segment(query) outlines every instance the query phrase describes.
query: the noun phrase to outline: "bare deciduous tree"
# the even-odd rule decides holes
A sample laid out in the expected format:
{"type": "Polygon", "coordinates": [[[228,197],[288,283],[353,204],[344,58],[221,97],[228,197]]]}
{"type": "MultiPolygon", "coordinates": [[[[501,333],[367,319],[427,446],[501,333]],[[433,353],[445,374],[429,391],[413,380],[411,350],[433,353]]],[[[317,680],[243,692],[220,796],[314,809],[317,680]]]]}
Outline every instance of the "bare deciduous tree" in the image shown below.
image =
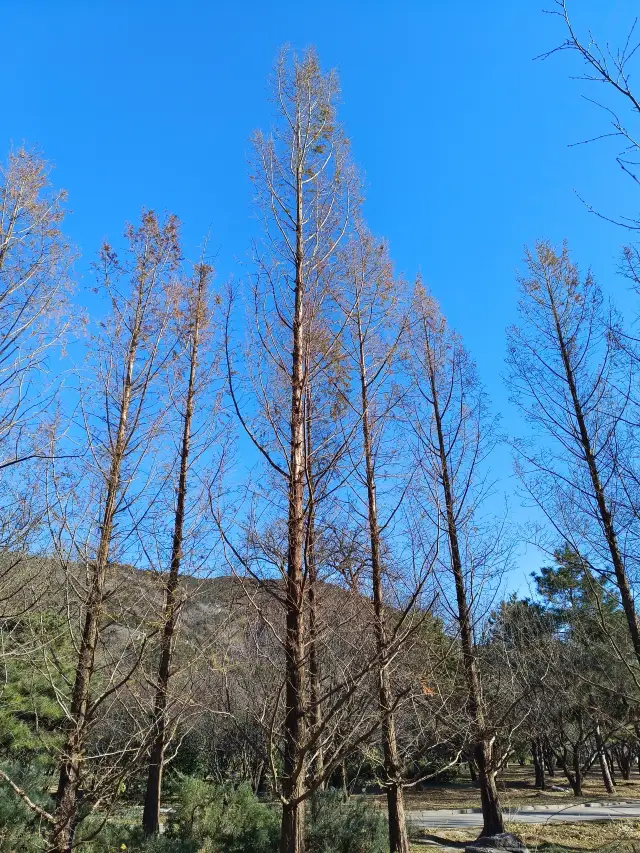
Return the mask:
{"type": "MultiPolygon", "coordinates": [[[[186,536],[188,545],[190,530],[186,516],[189,510],[187,503],[188,481],[192,461],[193,423],[195,406],[203,404],[203,393],[207,390],[211,393],[211,376],[207,375],[204,384],[200,379],[200,373],[210,374],[210,365],[202,363],[202,346],[210,347],[211,324],[210,285],[213,268],[202,262],[196,265],[192,280],[186,285],[179,314],[180,331],[177,337],[184,352],[173,367],[176,373],[184,372],[184,379],[176,376],[178,388],[186,379],[186,387],[183,393],[173,389],[182,430],[178,452],[178,466],[174,518],[169,569],[164,579],[164,601],[158,666],[155,681],[155,695],[151,729],[151,744],[142,822],[145,833],[152,835],[159,831],[160,810],[165,753],[170,736],[169,724],[170,682],[172,675],[172,660],[180,612],[185,602],[179,591],[180,575],[186,536]]],[[[200,457],[206,452],[208,442],[202,443],[202,435],[199,439],[196,455],[200,457]]],[[[205,410],[212,422],[215,418],[215,406],[209,400],[205,410]]],[[[211,438],[213,423],[203,429],[207,437],[211,438]]],[[[205,461],[213,467],[214,461],[209,458],[205,461]]]]}
{"type": "MultiPolygon", "coordinates": [[[[364,472],[359,476],[360,465],[356,464],[351,477],[361,479],[366,492],[366,511],[370,549],[371,587],[374,610],[374,631],[378,659],[378,699],[381,715],[382,745],[388,810],[390,849],[393,853],[408,853],[409,845],[405,820],[402,769],[396,735],[395,704],[391,683],[387,618],[385,596],[385,574],[382,535],[398,509],[398,500],[390,512],[391,518],[381,521],[377,483],[381,467],[394,465],[387,446],[391,440],[388,434],[393,411],[397,409],[402,390],[393,380],[393,373],[398,363],[398,348],[405,321],[398,309],[400,286],[395,280],[385,244],[377,241],[358,223],[355,236],[346,251],[345,265],[349,286],[338,298],[343,304],[350,341],[349,351],[354,362],[354,371],[359,394],[354,409],[361,428],[364,472]]],[[[414,593],[417,598],[423,582],[423,577],[414,593]]]]}
{"type": "Polygon", "coordinates": [[[416,392],[411,417],[417,439],[419,459],[426,491],[436,512],[435,527],[445,530],[450,570],[454,584],[454,613],[459,632],[474,760],[478,770],[483,818],[483,834],[488,836],[504,832],[504,821],[496,784],[496,775],[501,761],[494,751],[496,733],[487,719],[474,633],[474,623],[478,618],[477,608],[482,587],[482,561],[474,551],[473,543],[478,504],[486,490],[481,467],[487,454],[495,442],[493,423],[488,415],[486,398],[475,373],[475,368],[458,337],[450,331],[435,301],[418,284],[412,322],[412,338],[413,372],[416,392]]]}
{"type": "Polygon", "coordinates": [[[592,565],[615,580],[636,658],[640,663],[640,630],[627,564],[634,556],[625,551],[622,541],[632,538],[636,514],[625,512],[624,485],[621,481],[615,440],[625,420],[629,396],[625,391],[626,359],[620,366],[619,349],[611,330],[612,323],[603,315],[603,296],[590,273],[581,279],[577,268],[571,261],[566,244],[559,253],[544,241],[526,256],[528,275],[521,278],[520,314],[523,325],[508,330],[510,379],[515,399],[538,435],[550,438],[552,443],[538,451],[529,441],[516,443],[521,476],[531,494],[563,541],[571,543],[574,550],[587,558],[592,565]]]}
{"type": "Polygon", "coordinates": [[[132,518],[137,480],[150,477],[146,456],[158,435],[162,414],[153,391],[160,371],[167,365],[171,349],[163,345],[173,310],[172,280],[179,260],[178,223],[173,216],[160,223],[153,212],[143,212],[141,226],[127,228],[127,256],[122,261],[108,244],[101,252],[100,276],[112,307],[102,335],[96,341],[94,385],[95,397],[83,403],[87,457],[98,479],[95,495],[94,523],[87,532],[86,553],[78,554],[78,541],[70,541],[72,551],[86,560],[88,578],[77,645],[77,661],[71,694],[65,707],[67,734],[60,760],[58,788],[51,830],[51,851],[66,853],[71,849],[85,776],[86,751],[89,735],[106,697],[114,694],[127,680],[137,660],[93,695],[97,651],[106,622],[105,603],[107,584],[117,552],[114,539],[118,541],[121,556],[129,525],[117,527],[118,519],[132,518]]]}
{"type": "Polygon", "coordinates": [[[48,352],[54,344],[61,343],[67,324],[67,300],[70,290],[70,267],[73,255],[61,231],[66,193],[53,189],[49,181],[49,168],[37,153],[22,148],[10,154],[7,163],[0,170],[0,470],[35,457],[47,455],[48,447],[44,436],[38,437],[38,419],[52,402],[52,386],[45,380],[48,352]]]}
{"type": "Polygon", "coordinates": [[[338,90],[335,74],[322,74],[315,54],[311,52],[290,64],[285,52],[277,64],[273,91],[278,121],[271,135],[255,134],[256,166],[254,181],[265,218],[266,252],[258,251],[258,274],[253,300],[256,317],[256,332],[261,364],[248,364],[253,373],[253,386],[263,423],[258,433],[240,411],[239,391],[231,384],[236,411],[261,455],[287,486],[287,517],[285,683],[285,741],[281,796],[283,804],[281,853],[299,853],[303,848],[303,804],[307,795],[304,745],[307,733],[305,623],[306,602],[304,569],[307,461],[305,457],[305,408],[307,393],[331,352],[331,344],[309,358],[309,345],[324,322],[327,271],[348,223],[351,185],[346,142],[336,119],[335,106],[338,90]],[[286,416],[273,401],[274,385],[290,396],[286,416]]]}

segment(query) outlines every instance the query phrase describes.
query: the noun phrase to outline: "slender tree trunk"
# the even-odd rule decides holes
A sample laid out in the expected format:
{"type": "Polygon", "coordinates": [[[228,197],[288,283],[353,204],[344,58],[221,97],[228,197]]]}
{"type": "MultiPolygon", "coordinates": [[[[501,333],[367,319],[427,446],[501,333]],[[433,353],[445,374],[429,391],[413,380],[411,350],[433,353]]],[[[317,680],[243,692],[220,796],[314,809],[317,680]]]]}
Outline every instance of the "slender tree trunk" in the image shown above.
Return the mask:
{"type": "Polygon", "coordinates": [[[542,742],[542,751],[547,774],[551,779],[555,778],[555,757],[553,751],[550,746],[547,738],[544,738],[542,742]]]}
{"type": "Polygon", "coordinates": [[[476,767],[475,762],[471,757],[467,762],[469,771],[470,779],[473,784],[476,784],[478,780],[478,776],[476,767]]]}
{"type": "Polygon", "coordinates": [[[80,640],[74,683],[69,711],[69,731],[63,753],[64,757],[60,767],[53,826],[50,839],[52,853],[69,853],[72,847],[75,829],[87,728],[90,723],[90,688],[95,666],[95,655],[100,629],[109,554],[120,479],[120,473],[126,442],[127,421],[131,399],[133,372],[138,343],[138,328],[135,327],[129,344],[118,427],[107,480],[105,501],[102,515],[100,536],[86,608],[83,630],[80,640]]]}
{"type": "Polygon", "coordinates": [[[595,735],[596,745],[601,772],[605,789],[609,794],[613,794],[615,791],[614,785],[606,755],[599,722],[596,727],[595,735]]]}
{"type": "Polygon", "coordinates": [[[574,371],[551,288],[548,291],[550,297],[557,336],[566,377],[569,388],[579,433],[579,438],[594,492],[600,522],[605,538],[614,570],[616,581],[636,658],[640,664],[640,628],[634,601],[622,556],[619,547],[611,513],[607,502],[590,436],[587,429],[583,408],[578,395],[574,371]]]}
{"type": "Polygon", "coordinates": [[[614,750],[618,766],[623,779],[624,781],[629,781],[631,777],[631,768],[632,754],[630,749],[623,744],[614,750]]]}
{"type": "Polygon", "coordinates": [[[263,794],[264,790],[266,763],[263,761],[261,761],[255,774],[254,778],[254,782],[253,789],[256,796],[263,794]]]}
{"type": "Polygon", "coordinates": [[[570,780],[572,787],[575,796],[580,797],[582,796],[582,773],[579,753],[579,749],[577,746],[573,752],[573,772],[572,777],[573,781],[570,780]]]}
{"type": "Polygon", "coordinates": [[[616,783],[616,770],[613,758],[611,751],[604,747],[604,753],[613,786],[615,787],[616,783]]]}
{"type": "Polygon", "coordinates": [[[383,593],[383,575],[380,548],[380,535],[377,509],[375,471],[371,438],[370,415],[364,341],[360,317],[358,313],[359,357],[363,442],[366,473],[372,576],[372,587],[375,621],[374,626],[378,659],[378,694],[381,717],[382,742],[386,780],[385,784],[387,797],[390,853],[409,853],[409,843],[406,828],[402,775],[397,744],[392,694],[389,677],[388,644],[386,632],[383,593]]]}
{"type": "Polygon", "coordinates": [[[346,759],[343,759],[340,765],[340,770],[341,786],[345,802],[349,797],[346,759]]]}
{"type": "Polygon", "coordinates": [[[159,833],[159,824],[166,740],[168,695],[174,639],[179,613],[179,602],[177,596],[182,555],[191,433],[196,390],[196,377],[200,331],[205,306],[208,269],[202,264],[197,272],[198,278],[196,297],[190,309],[193,313],[191,317],[189,367],[182,436],[170,568],[166,584],[162,632],[151,733],[151,743],[142,821],[143,829],[147,836],[159,833]]]}
{"type": "Polygon", "coordinates": [[[544,762],[544,758],[542,754],[542,749],[538,739],[534,738],[531,743],[532,759],[533,759],[535,778],[535,787],[541,790],[545,790],[546,786],[544,762]]]}
{"type": "MultiPolygon", "coordinates": [[[[280,853],[301,853],[304,849],[304,802],[301,798],[305,777],[303,744],[305,735],[305,710],[304,599],[303,568],[305,531],[304,504],[305,465],[304,452],[305,438],[304,405],[305,373],[303,313],[303,214],[302,205],[303,169],[301,159],[297,165],[296,180],[297,209],[296,214],[295,287],[291,385],[290,442],[286,600],[285,679],[285,713],[282,785],[283,807],[280,846],[280,853]]],[[[298,157],[301,150],[298,127],[298,157]]]]}
{"type": "Polygon", "coordinates": [[[578,746],[573,748],[570,766],[569,761],[569,755],[567,747],[563,747],[563,756],[561,762],[561,766],[564,772],[565,776],[571,787],[575,797],[582,796],[582,773],[578,746]]]}
{"type": "MultiPolygon", "coordinates": [[[[308,508],[307,531],[305,551],[307,574],[309,617],[309,690],[311,723],[316,731],[320,729],[322,722],[322,716],[320,704],[320,675],[317,642],[317,571],[315,545],[316,541],[315,516],[315,486],[312,467],[313,462],[312,401],[310,384],[308,381],[306,393],[307,400],[306,411],[306,450],[308,493],[308,508]]],[[[324,758],[321,745],[316,745],[313,775],[317,778],[322,778],[324,774],[324,758]]],[[[318,788],[324,789],[324,781],[318,788]]]]}
{"type": "Polygon", "coordinates": [[[447,453],[444,437],[435,374],[435,366],[430,353],[428,359],[434,418],[437,433],[440,462],[440,473],[445,500],[447,530],[449,542],[452,572],[454,577],[464,670],[467,684],[468,708],[473,727],[474,747],[474,757],[478,770],[483,818],[483,836],[489,836],[505,832],[504,822],[495,779],[496,775],[492,760],[493,740],[485,733],[485,723],[482,705],[480,679],[475,655],[471,620],[465,587],[447,453]]]}

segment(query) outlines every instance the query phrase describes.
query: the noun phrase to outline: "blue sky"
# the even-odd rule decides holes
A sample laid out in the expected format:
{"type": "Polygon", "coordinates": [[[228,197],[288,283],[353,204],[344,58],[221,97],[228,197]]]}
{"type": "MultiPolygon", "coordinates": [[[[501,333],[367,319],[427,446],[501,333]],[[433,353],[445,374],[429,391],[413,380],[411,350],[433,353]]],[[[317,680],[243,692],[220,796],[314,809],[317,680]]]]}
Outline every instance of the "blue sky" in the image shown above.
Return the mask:
{"type": "MultiPolygon", "coordinates": [[[[147,0],[2,0],[3,91],[0,124],[1,145],[36,144],[55,165],[54,181],[69,191],[68,235],[83,251],[79,299],[89,305],[89,263],[104,237],[116,243],[126,221],[136,218],[142,206],[175,212],[183,220],[187,254],[195,258],[201,236],[210,231],[220,278],[243,275],[251,238],[259,229],[252,213],[248,163],[251,130],[269,125],[267,79],[280,45],[317,46],[323,65],[339,69],[343,92],[341,115],[366,182],[366,216],[373,231],[388,237],[397,269],[410,278],[420,271],[441,302],[452,324],[463,334],[508,432],[520,428],[501,380],[505,348],[504,327],[515,319],[515,275],[525,244],[543,236],[558,242],[566,237],[582,267],[591,265],[603,286],[629,315],[636,310],[626,284],[615,272],[625,232],[588,214],[576,192],[607,214],[636,213],[637,195],[614,164],[615,145],[603,143],[572,148],[568,145],[604,131],[607,117],[580,96],[601,94],[569,78],[578,72],[577,58],[566,53],[538,63],[532,59],[564,38],[560,21],[542,12],[553,0],[460,0],[456,3],[431,0],[348,0],[309,4],[285,0],[230,2],[147,0]]],[[[573,0],[576,24],[615,40],[637,13],[635,0],[573,0]]],[[[506,456],[498,463],[508,475],[506,456]]]]}

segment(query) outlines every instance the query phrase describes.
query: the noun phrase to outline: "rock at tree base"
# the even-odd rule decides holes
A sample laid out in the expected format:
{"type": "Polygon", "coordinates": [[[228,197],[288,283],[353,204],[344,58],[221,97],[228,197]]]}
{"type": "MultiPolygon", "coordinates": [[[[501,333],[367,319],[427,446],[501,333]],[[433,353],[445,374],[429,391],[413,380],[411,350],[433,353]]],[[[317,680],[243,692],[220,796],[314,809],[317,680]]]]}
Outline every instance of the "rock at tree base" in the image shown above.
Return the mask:
{"type": "Polygon", "coordinates": [[[511,833],[502,833],[492,836],[481,837],[465,847],[465,853],[496,853],[496,851],[502,851],[502,853],[530,853],[519,838],[511,833]]]}

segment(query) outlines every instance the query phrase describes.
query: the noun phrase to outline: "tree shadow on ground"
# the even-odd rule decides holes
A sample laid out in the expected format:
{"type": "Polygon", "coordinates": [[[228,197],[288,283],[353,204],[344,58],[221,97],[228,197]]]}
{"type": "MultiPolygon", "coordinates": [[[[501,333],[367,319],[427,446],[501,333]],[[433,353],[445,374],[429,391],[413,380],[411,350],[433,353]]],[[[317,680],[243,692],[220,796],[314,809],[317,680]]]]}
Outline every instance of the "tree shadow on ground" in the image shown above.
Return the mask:
{"type": "MultiPolygon", "coordinates": [[[[640,841],[629,841],[608,843],[600,847],[589,848],[569,846],[556,843],[545,842],[529,848],[532,853],[640,853],[640,841]]],[[[433,834],[423,834],[418,838],[412,839],[412,845],[434,848],[442,847],[454,850],[463,850],[472,841],[455,841],[433,834]]]]}
{"type": "Polygon", "coordinates": [[[436,845],[453,849],[462,850],[471,842],[469,841],[453,841],[434,834],[421,834],[420,837],[412,840],[412,844],[416,846],[425,846],[432,847],[436,845]]]}

